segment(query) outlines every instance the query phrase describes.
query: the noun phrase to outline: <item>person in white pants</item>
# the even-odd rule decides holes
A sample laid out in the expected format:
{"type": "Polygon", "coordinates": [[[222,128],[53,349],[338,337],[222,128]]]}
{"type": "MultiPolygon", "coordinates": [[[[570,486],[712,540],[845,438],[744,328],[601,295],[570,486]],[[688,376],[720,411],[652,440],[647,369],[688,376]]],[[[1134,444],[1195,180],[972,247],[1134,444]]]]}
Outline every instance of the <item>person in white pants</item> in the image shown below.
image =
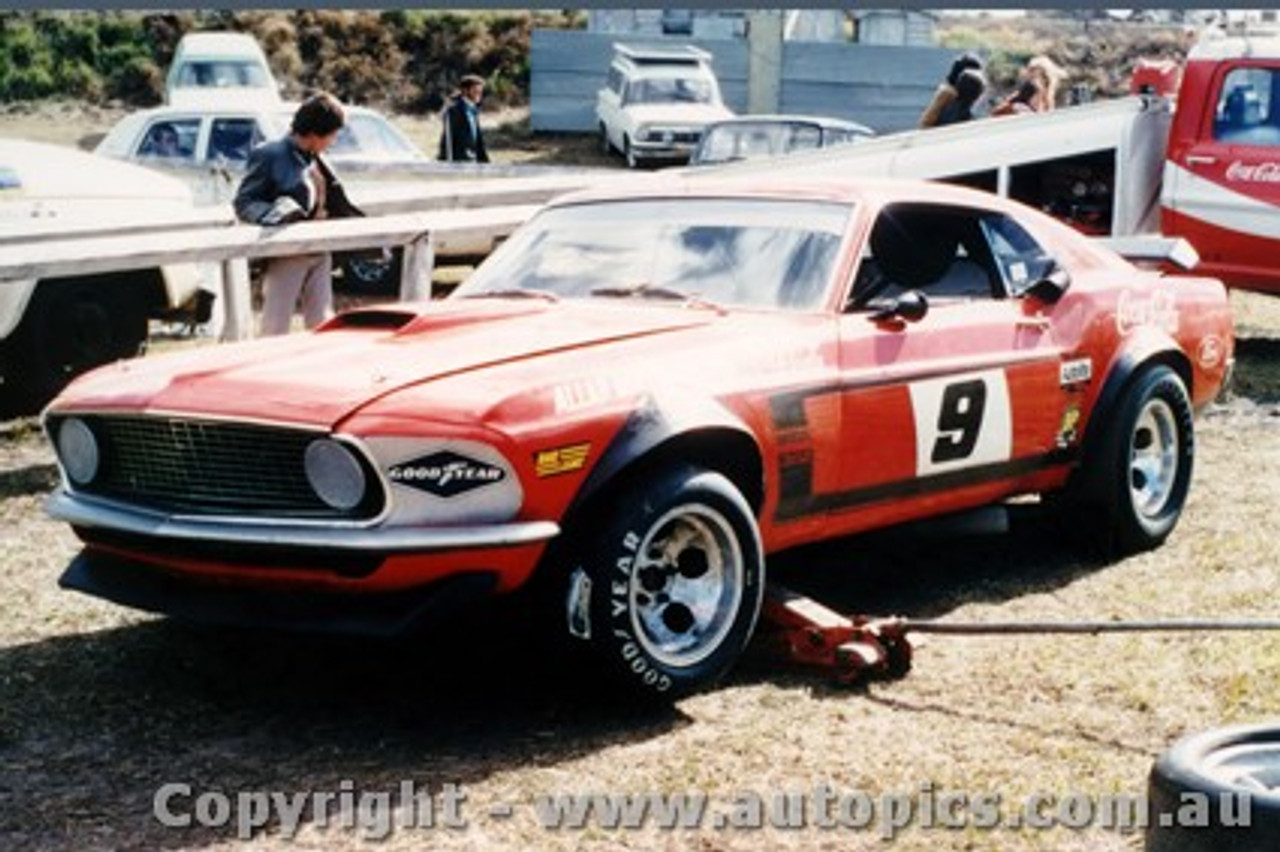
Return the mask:
{"type": "MultiPolygon", "coordinates": [[[[318,158],[333,143],[345,121],[345,112],[335,97],[322,93],[305,100],[294,114],[289,135],[259,146],[251,152],[246,171],[233,202],[238,217],[243,221],[266,225],[279,225],[304,219],[323,219],[328,216],[327,201],[330,190],[330,175],[322,169],[318,158]]],[[[260,332],[263,336],[288,333],[295,307],[300,299],[306,328],[315,327],[332,315],[331,257],[327,252],[269,259],[263,277],[264,302],[260,332]]]]}

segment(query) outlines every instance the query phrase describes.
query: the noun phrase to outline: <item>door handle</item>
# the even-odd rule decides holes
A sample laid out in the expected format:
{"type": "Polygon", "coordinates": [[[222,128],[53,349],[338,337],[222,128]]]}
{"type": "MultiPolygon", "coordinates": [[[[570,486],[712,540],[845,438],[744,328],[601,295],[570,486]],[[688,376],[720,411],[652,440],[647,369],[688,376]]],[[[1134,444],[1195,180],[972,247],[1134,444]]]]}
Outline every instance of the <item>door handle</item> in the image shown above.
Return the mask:
{"type": "Polygon", "coordinates": [[[1208,165],[1217,163],[1217,158],[1209,155],[1200,155],[1190,154],[1185,157],[1187,165],[1208,165]]]}
{"type": "Polygon", "coordinates": [[[1015,326],[1020,329],[1025,329],[1033,331],[1044,331],[1049,328],[1050,324],[1048,319],[1041,317],[1025,317],[1016,319],[1015,326]]]}

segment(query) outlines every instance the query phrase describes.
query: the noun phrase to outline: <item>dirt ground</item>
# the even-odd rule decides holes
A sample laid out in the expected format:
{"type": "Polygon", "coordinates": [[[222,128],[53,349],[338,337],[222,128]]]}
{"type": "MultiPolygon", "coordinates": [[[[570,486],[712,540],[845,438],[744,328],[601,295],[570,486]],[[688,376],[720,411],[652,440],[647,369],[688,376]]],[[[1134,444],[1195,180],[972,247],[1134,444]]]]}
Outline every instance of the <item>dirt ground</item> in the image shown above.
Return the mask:
{"type": "MultiPolygon", "coordinates": [[[[871,797],[996,796],[1010,814],[1031,796],[1140,796],[1153,758],[1185,732],[1272,717],[1280,687],[1280,635],[1263,633],[991,638],[933,637],[919,652],[907,678],[844,689],[753,655],[719,688],[660,711],[638,709],[597,694],[585,678],[493,613],[412,641],[380,643],[191,628],[60,590],[55,581],[79,547],[69,529],[45,516],[41,505],[58,480],[51,455],[34,419],[0,423],[0,829],[2,849],[359,849],[586,850],[1138,850],[1141,834],[1102,828],[929,828],[923,811],[890,842],[886,825],[821,827],[810,812],[804,827],[546,828],[536,814],[545,795],[701,793],[719,810],[751,793],[767,802],[823,789],[871,797]],[[277,818],[246,844],[234,824],[212,827],[219,798],[255,793],[397,794],[405,783],[436,797],[463,792],[463,828],[423,825],[377,831],[305,814],[294,838],[277,818]],[[193,824],[168,828],[155,817],[156,796],[178,789],[170,803],[193,824]]],[[[1116,562],[1081,556],[1062,542],[1038,506],[1017,506],[1006,534],[886,532],[783,555],[769,571],[843,609],[965,621],[1184,618],[1273,618],[1279,546],[1273,533],[1280,486],[1280,300],[1235,293],[1233,303],[1242,337],[1236,395],[1198,420],[1196,467],[1190,500],[1179,528],[1161,550],[1116,562]]],[[[56,114],[42,125],[52,138],[71,125],[56,114]]]]}

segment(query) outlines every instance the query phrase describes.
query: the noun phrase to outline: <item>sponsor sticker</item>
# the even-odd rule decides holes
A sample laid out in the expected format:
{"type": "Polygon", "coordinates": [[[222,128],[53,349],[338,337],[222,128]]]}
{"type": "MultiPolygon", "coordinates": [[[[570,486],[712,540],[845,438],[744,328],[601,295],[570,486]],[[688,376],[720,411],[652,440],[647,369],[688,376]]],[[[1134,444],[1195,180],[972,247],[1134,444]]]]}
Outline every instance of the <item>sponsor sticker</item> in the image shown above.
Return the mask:
{"type": "Polygon", "coordinates": [[[1197,362],[1203,369],[1213,369],[1222,363],[1225,351],[1225,345],[1222,339],[1216,335],[1211,334],[1202,339],[1197,350],[1197,362]]]}
{"type": "Polygon", "coordinates": [[[388,477],[392,482],[421,490],[439,497],[448,498],[502,481],[506,475],[504,470],[496,466],[449,451],[441,451],[416,459],[395,465],[387,470],[388,477]]]}
{"type": "Polygon", "coordinates": [[[1163,330],[1171,334],[1176,334],[1179,323],[1179,317],[1175,295],[1168,290],[1160,289],[1147,294],[1141,294],[1128,291],[1121,292],[1116,309],[1116,322],[1118,332],[1122,335],[1127,335],[1139,327],[1150,326],[1163,330]]]}
{"type": "Polygon", "coordinates": [[[1092,361],[1088,358],[1084,358],[1063,362],[1060,367],[1060,385],[1065,386],[1089,382],[1092,376],[1092,361]]]}
{"type": "Polygon", "coordinates": [[[534,457],[536,475],[541,478],[549,477],[580,470],[585,466],[589,454],[590,446],[589,442],[559,448],[537,451],[534,457]]]}
{"type": "Polygon", "coordinates": [[[1064,449],[1075,443],[1079,436],[1078,428],[1081,417],[1081,411],[1079,405],[1073,405],[1065,410],[1061,421],[1056,442],[1059,449],[1064,449]]]}

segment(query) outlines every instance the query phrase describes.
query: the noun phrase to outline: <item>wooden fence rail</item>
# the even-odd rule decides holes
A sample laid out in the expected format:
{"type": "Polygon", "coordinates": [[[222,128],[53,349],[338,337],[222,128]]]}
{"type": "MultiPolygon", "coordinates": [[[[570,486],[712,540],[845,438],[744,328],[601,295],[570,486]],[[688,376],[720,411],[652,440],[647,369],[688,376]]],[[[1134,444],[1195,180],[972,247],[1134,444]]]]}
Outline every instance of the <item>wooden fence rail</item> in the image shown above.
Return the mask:
{"type": "Polygon", "coordinates": [[[456,246],[493,246],[539,209],[537,204],[518,204],[480,208],[407,212],[340,220],[306,221],[278,227],[244,226],[213,214],[144,228],[134,225],[115,229],[108,225],[83,228],[45,225],[0,237],[0,287],[4,282],[192,263],[220,263],[222,268],[224,340],[250,337],[251,321],[247,259],[404,246],[400,295],[409,300],[429,298],[435,253],[457,254],[456,246]]]}

